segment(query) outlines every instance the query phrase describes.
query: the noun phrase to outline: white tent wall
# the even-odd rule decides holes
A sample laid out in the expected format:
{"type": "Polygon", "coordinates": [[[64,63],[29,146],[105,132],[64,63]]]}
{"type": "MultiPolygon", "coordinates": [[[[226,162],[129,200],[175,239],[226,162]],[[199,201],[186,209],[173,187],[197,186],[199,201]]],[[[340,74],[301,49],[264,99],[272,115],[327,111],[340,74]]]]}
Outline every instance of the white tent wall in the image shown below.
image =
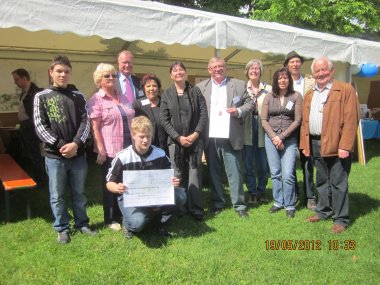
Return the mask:
{"type": "Polygon", "coordinates": [[[88,36],[97,35],[105,39],[109,39],[118,37],[126,41],[141,40],[150,43],[158,41],[167,44],[180,43],[185,46],[192,45],[207,47],[211,46],[217,49],[227,49],[231,47],[284,55],[292,50],[296,50],[304,56],[312,58],[321,55],[328,55],[332,60],[346,62],[353,64],[368,62],[380,64],[379,43],[365,41],[358,39],[338,36],[296,28],[276,23],[263,22],[189,9],[149,1],[127,0],[59,0],[7,0],[0,2],[0,28],[20,27],[30,31],[49,30],[59,33],[72,32],[82,36],[88,36]]]}
{"type": "MultiPolygon", "coordinates": [[[[163,89],[169,87],[171,83],[168,70],[171,63],[177,59],[184,61],[188,69],[189,76],[199,80],[209,76],[207,69],[207,60],[214,55],[214,48],[201,48],[197,46],[167,45],[160,43],[146,43],[141,41],[127,42],[120,39],[105,40],[97,36],[83,37],[71,33],[57,34],[46,31],[31,32],[18,28],[0,29],[0,91],[0,95],[11,95],[12,100],[6,101],[1,101],[0,111],[16,111],[18,107],[17,89],[12,80],[11,73],[14,69],[22,67],[30,72],[32,80],[42,87],[47,87],[49,83],[48,70],[52,57],[57,54],[65,54],[71,59],[73,66],[72,82],[89,97],[93,94],[96,88],[93,82],[92,75],[97,63],[106,62],[113,64],[117,69],[116,55],[123,48],[128,47],[135,55],[135,65],[134,72],[138,74],[156,73],[162,81],[163,89]]],[[[257,58],[262,60],[265,68],[262,80],[271,83],[273,75],[276,69],[282,66],[284,56],[230,48],[225,50],[218,50],[221,56],[228,59],[228,75],[245,80],[244,73],[244,67],[250,58],[257,58]]],[[[365,103],[369,92],[369,79],[355,78],[352,79],[358,82],[360,101],[365,103]]],[[[347,72],[349,64],[336,61],[335,66],[337,79],[349,81],[347,72]]],[[[302,68],[302,73],[310,73],[311,59],[307,59],[302,68]]]]}
{"type": "MultiPolygon", "coordinates": [[[[273,23],[267,23],[171,6],[155,2],[132,0],[59,0],[8,0],[0,2],[0,94],[15,94],[15,88],[10,72],[20,66],[30,71],[33,81],[45,88],[48,83],[47,70],[52,57],[57,54],[67,55],[73,61],[73,73],[72,82],[89,97],[95,89],[92,78],[93,71],[99,62],[116,63],[116,55],[122,49],[129,48],[135,55],[135,65],[134,72],[139,74],[156,73],[162,81],[164,89],[171,84],[168,69],[172,61],[178,59],[184,61],[193,80],[209,76],[207,72],[207,60],[217,52],[227,61],[228,75],[245,80],[244,67],[250,58],[260,58],[266,67],[263,80],[270,83],[274,71],[281,66],[286,54],[294,49],[307,59],[301,71],[310,74],[310,64],[313,57],[324,55],[334,60],[336,78],[346,81],[351,81],[350,66],[368,62],[380,65],[380,43],[310,31],[273,23]]],[[[378,76],[371,79],[352,76],[352,80],[357,83],[361,103],[366,103],[368,95],[370,80],[379,80],[378,76]]],[[[2,101],[0,109],[5,109],[2,101]]]]}

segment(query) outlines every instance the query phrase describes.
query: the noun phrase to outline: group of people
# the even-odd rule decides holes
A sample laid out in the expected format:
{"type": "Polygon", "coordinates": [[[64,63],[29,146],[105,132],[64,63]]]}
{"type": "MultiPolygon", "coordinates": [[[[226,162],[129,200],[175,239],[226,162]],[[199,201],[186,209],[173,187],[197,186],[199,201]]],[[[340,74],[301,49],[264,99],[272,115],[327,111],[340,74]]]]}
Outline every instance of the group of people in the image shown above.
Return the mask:
{"type": "MultiPolygon", "coordinates": [[[[275,213],[284,208],[288,217],[294,218],[299,194],[296,175],[296,158],[299,149],[304,178],[305,205],[316,213],[307,220],[313,222],[333,217],[333,233],[342,233],[349,224],[348,207],[348,181],[358,119],[358,99],[352,85],[333,79],[334,69],[332,62],[324,57],[314,59],[311,67],[313,76],[303,76],[299,71],[305,59],[295,52],[288,53],[283,66],[274,73],[272,85],[262,82],[263,66],[259,59],[250,60],[244,69],[248,82],[228,77],[226,63],[222,58],[212,57],[208,64],[209,78],[194,86],[187,81],[187,71],[183,62],[175,60],[168,70],[173,84],[161,94],[161,81],[155,74],[147,74],[140,80],[132,75],[134,60],[132,52],[123,51],[118,54],[118,72],[112,64],[100,63],[92,75],[98,90],[87,102],[84,95],[69,83],[72,69],[69,59],[62,55],[53,59],[49,72],[53,85],[34,95],[33,112],[29,115],[38,137],[44,144],[46,169],[49,179],[50,201],[59,243],[70,243],[70,221],[64,197],[67,185],[71,191],[75,228],[84,234],[93,235],[97,233],[89,227],[84,190],[87,169],[84,146],[91,131],[97,164],[101,165],[102,176],[104,224],[117,232],[123,228],[118,221],[121,217],[125,238],[131,238],[151,221],[162,235],[168,234],[164,226],[174,213],[189,214],[198,222],[204,219],[202,187],[202,155],[206,156],[211,195],[212,213],[217,214],[224,210],[227,204],[224,193],[222,166],[226,173],[232,207],[241,218],[248,217],[243,184],[244,178],[249,194],[249,204],[269,203],[266,188],[269,172],[272,180],[273,204],[268,212],[275,213]],[[123,202],[128,186],[123,184],[123,171],[165,169],[174,168],[174,176],[171,182],[175,190],[175,204],[156,207],[126,207],[123,202]],[[316,188],[313,182],[314,164],[316,169],[316,188]]],[[[16,71],[13,74],[16,85],[20,76],[16,71]]],[[[26,103],[24,95],[20,101],[26,103]]]]}

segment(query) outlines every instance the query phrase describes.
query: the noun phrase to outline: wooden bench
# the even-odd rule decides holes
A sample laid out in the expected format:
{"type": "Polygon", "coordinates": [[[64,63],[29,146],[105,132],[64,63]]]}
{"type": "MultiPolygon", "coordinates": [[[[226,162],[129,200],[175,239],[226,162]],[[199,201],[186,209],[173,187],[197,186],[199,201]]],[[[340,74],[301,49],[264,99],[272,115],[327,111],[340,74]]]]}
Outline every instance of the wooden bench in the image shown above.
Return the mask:
{"type": "MultiPolygon", "coordinates": [[[[10,192],[18,190],[30,190],[36,188],[37,184],[13,159],[10,155],[6,154],[0,154],[0,177],[5,194],[5,209],[6,217],[5,219],[7,223],[10,218],[10,192]]],[[[31,218],[31,211],[30,202],[31,198],[30,195],[30,191],[28,191],[27,196],[27,219],[31,218]]]]}

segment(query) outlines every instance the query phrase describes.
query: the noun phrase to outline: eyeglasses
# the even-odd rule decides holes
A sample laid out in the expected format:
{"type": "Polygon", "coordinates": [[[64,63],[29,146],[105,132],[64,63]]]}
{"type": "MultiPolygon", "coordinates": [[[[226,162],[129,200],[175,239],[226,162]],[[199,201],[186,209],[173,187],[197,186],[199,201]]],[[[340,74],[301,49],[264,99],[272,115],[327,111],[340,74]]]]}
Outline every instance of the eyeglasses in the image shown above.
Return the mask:
{"type": "Polygon", "coordinates": [[[260,71],[260,68],[258,67],[250,67],[249,70],[252,71],[260,71]]]}
{"type": "Polygon", "coordinates": [[[225,65],[218,65],[210,67],[210,69],[215,70],[220,69],[224,69],[225,67],[225,65]]]}
{"type": "Polygon", "coordinates": [[[112,76],[113,79],[117,78],[117,74],[104,74],[103,77],[107,79],[111,78],[112,76]]]}

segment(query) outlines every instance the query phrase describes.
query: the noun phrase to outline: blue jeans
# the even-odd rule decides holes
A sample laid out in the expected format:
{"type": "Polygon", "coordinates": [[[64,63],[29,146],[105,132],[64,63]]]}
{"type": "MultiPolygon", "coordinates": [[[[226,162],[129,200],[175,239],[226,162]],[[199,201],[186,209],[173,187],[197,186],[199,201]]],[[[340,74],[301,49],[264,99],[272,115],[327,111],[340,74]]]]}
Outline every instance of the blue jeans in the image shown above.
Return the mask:
{"type": "Polygon", "coordinates": [[[146,207],[124,207],[123,195],[118,195],[118,204],[123,216],[123,226],[129,230],[133,232],[140,232],[144,228],[146,224],[154,219],[158,219],[158,223],[163,224],[167,223],[174,213],[181,208],[185,204],[186,200],[186,193],[183,188],[175,188],[174,192],[175,196],[175,205],[169,205],[157,207],[156,206],[146,207]]]}
{"type": "Polygon", "coordinates": [[[265,148],[266,147],[258,147],[258,124],[262,124],[259,121],[258,116],[253,114],[252,117],[252,139],[251,141],[252,145],[244,145],[243,151],[245,164],[245,175],[247,188],[249,193],[256,195],[266,192],[266,187],[268,180],[268,174],[269,170],[265,148]]]}
{"type": "Polygon", "coordinates": [[[61,232],[70,228],[70,218],[64,197],[66,190],[66,185],[71,195],[71,202],[74,216],[75,228],[79,229],[89,224],[89,219],[86,213],[86,208],[87,200],[84,194],[84,187],[87,174],[87,162],[85,156],[80,156],[69,159],[59,159],[46,157],[45,160],[46,169],[49,177],[49,182],[50,202],[55,221],[54,222],[54,228],[57,232],[61,232]]]}
{"type": "Polygon", "coordinates": [[[270,138],[265,134],[265,147],[271,174],[273,195],[274,201],[274,206],[288,210],[295,210],[295,181],[294,170],[296,165],[297,145],[297,137],[291,137],[284,140],[284,150],[277,150],[270,138]]]}
{"type": "Polygon", "coordinates": [[[248,190],[249,193],[256,195],[266,192],[266,187],[268,180],[268,168],[267,156],[266,151],[264,147],[260,148],[253,146],[245,145],[243,150],[245,163],[246,173],[245,177],[248,190]]]}

